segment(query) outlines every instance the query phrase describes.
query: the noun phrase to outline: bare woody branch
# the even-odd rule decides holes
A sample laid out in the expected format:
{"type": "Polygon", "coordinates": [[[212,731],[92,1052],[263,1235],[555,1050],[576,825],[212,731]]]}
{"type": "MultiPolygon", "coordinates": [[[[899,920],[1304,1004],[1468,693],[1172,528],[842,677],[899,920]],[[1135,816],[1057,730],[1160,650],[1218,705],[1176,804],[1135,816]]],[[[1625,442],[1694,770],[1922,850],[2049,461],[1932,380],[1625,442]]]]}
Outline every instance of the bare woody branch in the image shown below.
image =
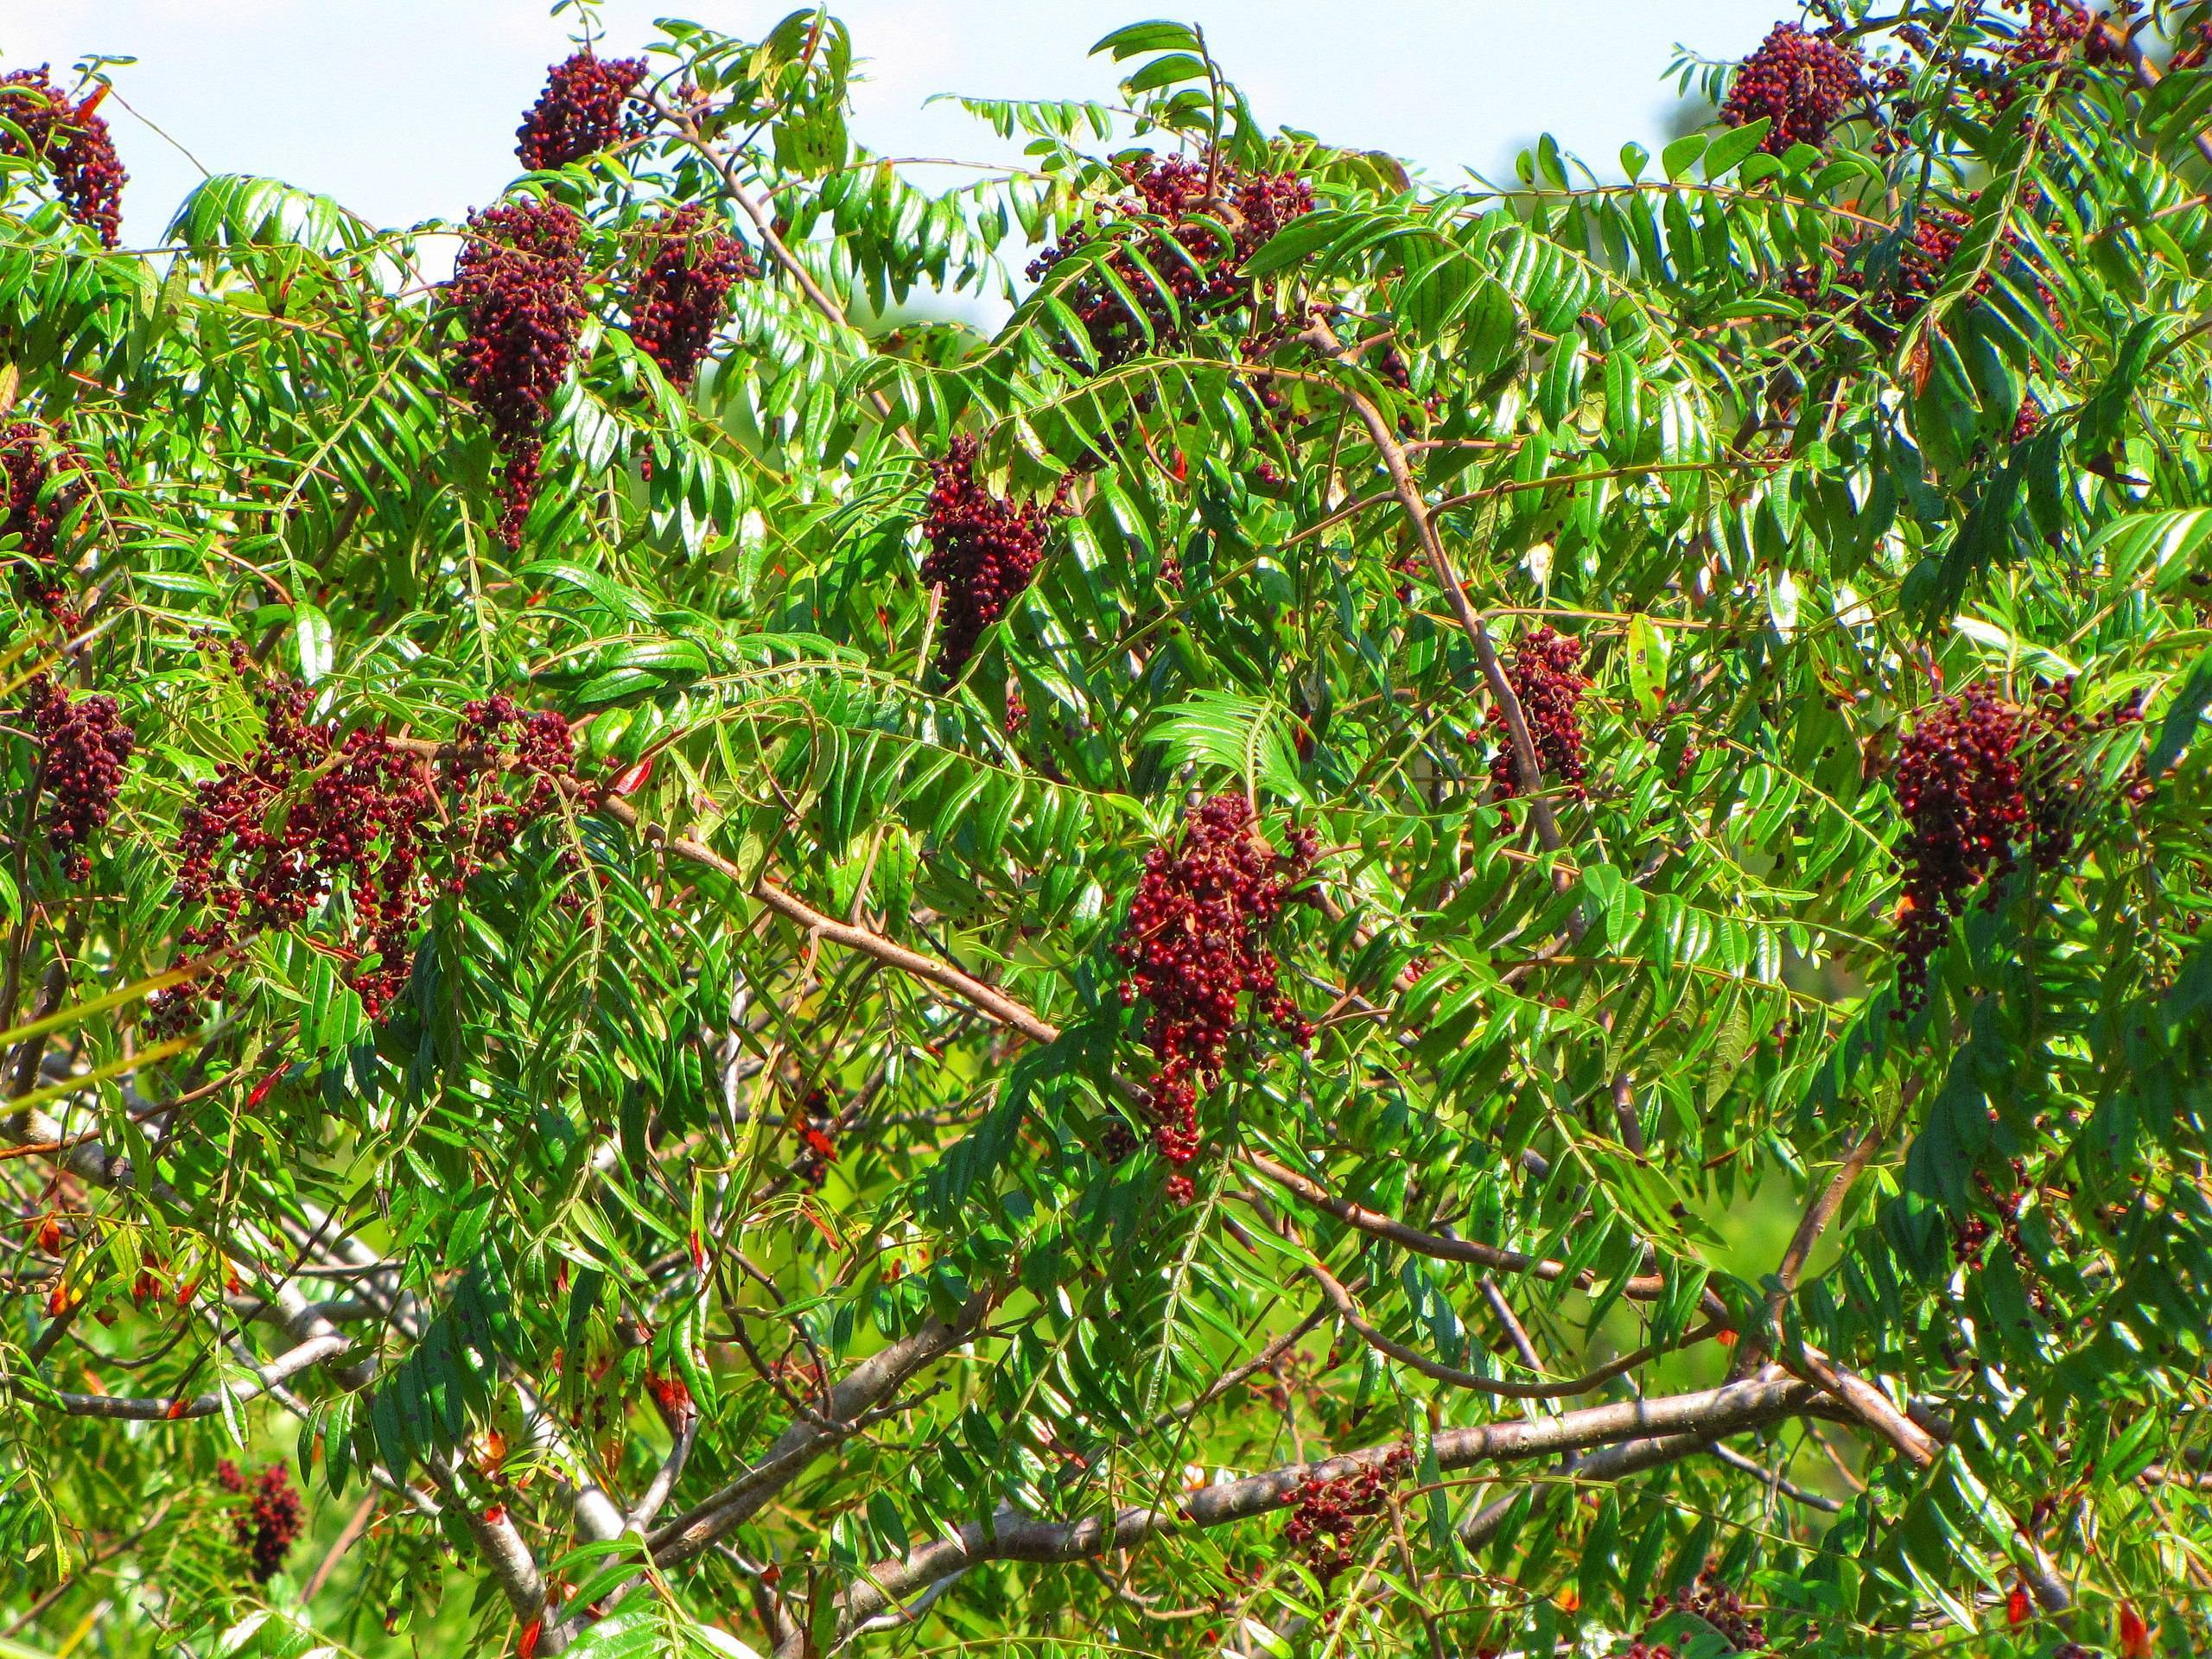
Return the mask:
{"type": "MultiPolygon", "coordinates": [[[[1233,1523],[1279,1510],[1305,1481],[1335,1479],[1380,1466],[1395,1448],[1383,1443],[1318,1462],[1297,1464],[1198,1489],[1166,1505],[1124,1507],[1113,1516],[1053,1522],[1002,1510],[989,1523],[975,1523],[872,1568],[842,1598],[839,1629],[846,1633],[940,1580],[988,1560],[1060,1564],[1085,1560],[1173,1532],[1233,1523]]],[[[1745,1382],[1699,1393],[1597,1406],[1543,1420],[1508,1421],[1439,1432],[1432,1440],[1438,1463],[1446,1471],[1543,1457],[1565,1450],[1680,1435],[1695,1445],[1826,1408],[1817,1390],[1794,1377],[1745,1382]]]]}
{"type": "Polygon", "coordinates": [[[760,1510],[813,1462],[836,1448],[924,1367],[974,1337],[993,1303],[993,1297],[978,1295],[950,1323],[932,1318],[915,1332],[856,1364],[830,1392],[823,1414],[833,1421],[830,1427],[803,1421],[790,1425],[747,1472],[649,1535],[654,1560],[664,1566],[682,1561],[708,1548],[760,1510]]]}

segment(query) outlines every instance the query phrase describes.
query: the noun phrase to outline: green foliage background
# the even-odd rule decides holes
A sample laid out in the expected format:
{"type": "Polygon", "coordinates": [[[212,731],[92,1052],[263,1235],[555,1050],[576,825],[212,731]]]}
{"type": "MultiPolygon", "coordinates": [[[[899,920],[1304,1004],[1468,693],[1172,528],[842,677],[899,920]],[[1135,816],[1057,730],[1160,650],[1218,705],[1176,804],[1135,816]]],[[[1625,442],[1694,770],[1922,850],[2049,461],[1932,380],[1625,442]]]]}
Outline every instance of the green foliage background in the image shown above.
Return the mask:
{"type": "MultiPolygon", "coordinates": [[[[11,595],[10,697],[39,667],[118,696],[141,743],[91,881],[73,886],[15,810],[0,897],[26,988],[54,975],[56,1085],[3,1118],[0,1630],[35,1653],[830,1650],[1615,1652],[1708,1566],[1800,1654],[2197,1652],[2207,1640],[2208,954],[2208,207],[2212,73],[2055,63],[1994,114],[1957,76],[2019,16],[1964,3],[1931,9],[1908,118],[1774,156],[1715,125],[1603,182],[1546,141],[1506,188],[1417,185],[1391,159],[1264,128],[1191,29],[1151,22],[1110,35],[1127,105],[974,104],[1030,166],[927,194],[846,131],[847,34],[809,10],[755,42],[668,22],[652,67],[718,117],[518,184],[586,213],[596,314],[550,423],[547,483],[518,555],[496,541],[498,456],[453,378],[454,321],[420,270],[421,243],[272,179],[208,181],[156,249],[103,252],[18,162],[0,229],[0,356],[16,411],[65,429],[92,486],[69,531],[90,636],[73,650],[11,595]],[[372,1027],[327,946],[346,904],[257,944],[189,1052],[145,1062],[136,1003],[175,953],[178,816],[257,721],[210,637],[313,684],[320,717],[436,741],[491,691],[578,720],[587,779],[625,781],[613,812],[583,794],[431,910],[401,1007],[372,1027]],[[1194,791],[1230,790],[1321,836],[1320,908],[1295,908],[1275,942],[1317,1039],[1303,1052],[1255,1027],[1205,1100],[1197,1203],[1164,1203],[1160,1159],[1099,1156],[1147,1062],[1110,950],[1143,862],[1194,791]],[[1916,1012],[1896,1001],[1893,754],[1937,690],[1974,683],[2144,713],[2092,744],[2075,855],[1969,906],[1916,1012]],[[1122,188],[1116,155],[1211,145],[1238,168],[1302,174],[1320,200],[1248,264],[1255,334],[1202,319],[1101,372],[1067,303],[1079,281],[1124,280],[1090,209],[1122,188]],[[931,598],[917,580],[927,468],[963,432],[997,492],[1071,500],[1039,576],[957,683],[929,670],[931,598]],[[628,340],[620,303],[636,226],[678,200],[709,200],[757,246],[756,207],[824,302],[767,255],[688,395],[628,340]],[[1415,1469],[1331,1586],[1281,1542],[1281,1502],[1102,1555],[1080,1526],[1175,1506],[1192,1489],[1407,1440],[1415,1469]],[[1550,791],[1558,847],[1491,792],[1484,652],[1547,622],[1585,644],[1587,798],[1550,791]],[[1554,1457],[1446,1459],[1456,1433],[1764,1381],[1787,1408],[1608,1478],[1615,1426],[1554,1457]],[[1895,339],[1792,299],[1784,279],[1853,238],[1874,266],[1940,206],[1969,216],[1938,290],[1895,339]],[[292,1459],[313,1529],[265,1591],[245,1578],[215,1463],[292,1459]],[[852,326],[927,292],[1002,291],[1019,302],[999,333],[852,326]],[[734,1517],[713,1548],[594,1518],[646,1492],[681,1432],[688,1454],[658,1522],[734,1517]],[[251,1375],[321,1316],[351,1342],[263,1395],[251,1375]],[[193,1421],[113,1421],[87,1398],[245,1395],[193,1421]],[[869,1593],[965,1525],[976,1563],[906,1582],[903,1625],[869,1593]],[[843,1116],[826,1185],[794,1179],[812,1090],[843,1116]],[[1648,1344],[1660,1351],[1573,1398],[1501,1398],[1496,1382],[1567,1378],[1648,1344]],[[1976,1266],[1953,1237],[2011,1194],[2018,1229],[1976,1266]],[[1425,559],[1409,492],[1472,602],[1479,646],[1425,559]],[[1782,1246],[1832,1186],[1840,1199],[1792,1284],[1782,1246]],[[29,1104],[97,1141],[46,1154],[29,1104]],[[1077,249],[1033,288],[1020,270],[1050,243],[1077,249]],[[1294,1332],[1274,1369],[1214,1385],[1294,1332]],[[1347,352],[1310,349],[1315,307],[1347,352]]],[[[38,758],[19,720],[6,734],[10,800],[29,801],[38,758]]],[[[1896,20],[1853,0],[1865,42],[1896,20]]]]}

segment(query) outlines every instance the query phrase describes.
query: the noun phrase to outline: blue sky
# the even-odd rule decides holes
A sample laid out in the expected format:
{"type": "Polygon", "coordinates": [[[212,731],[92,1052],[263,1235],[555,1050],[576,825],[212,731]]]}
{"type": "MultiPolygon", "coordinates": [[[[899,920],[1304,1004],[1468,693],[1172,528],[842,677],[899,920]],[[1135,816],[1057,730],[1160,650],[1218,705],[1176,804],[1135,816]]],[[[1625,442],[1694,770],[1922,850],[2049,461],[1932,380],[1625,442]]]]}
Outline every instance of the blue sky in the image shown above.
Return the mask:
{"type": "MultiPolygon", "coordinates": [[[[1121,23],[1163,14],[1198,21],[1264,122],[1311,129],[1329,141],[1392,150],[1445,177],[1466,166],[1502,175],[1515,151],[1546,129],[1607,171],[1623,141],[1661,137],[1675,95],[1659,79],[1676,40],[1713,55],[1742,55],[1793,0],[849,0],[833,8],[850,23],[870,80],[858,91],[858,136],[890,154],[991,159],[1007,153],[988,132],[951,106],[922,107],[938,91],[1031,97],[1110,96],[1111,67],[1085,56],[1095,39],[1121,23]]],[[[543,0],[0,0],[0,57],[10,68],[50,60],[59,71],[91,51],[137,57],[116,74],[122,97],[211,171],[268,174],[334,195],[371,220],[393,226],[460,214],[493,198],[514,171],[513,129],[551,61],[567,53],[568,21],[550,19],[543,0]]],[[[199,175],[190,161],[112,103],[109,108],[133,181],[125,200],[127,238],[149,242],[199,175]]],[[[610,53],[645,41],[653,17],[671,12],[753,37],[799,0],[611,0],[601,8],[610,53]]]]}

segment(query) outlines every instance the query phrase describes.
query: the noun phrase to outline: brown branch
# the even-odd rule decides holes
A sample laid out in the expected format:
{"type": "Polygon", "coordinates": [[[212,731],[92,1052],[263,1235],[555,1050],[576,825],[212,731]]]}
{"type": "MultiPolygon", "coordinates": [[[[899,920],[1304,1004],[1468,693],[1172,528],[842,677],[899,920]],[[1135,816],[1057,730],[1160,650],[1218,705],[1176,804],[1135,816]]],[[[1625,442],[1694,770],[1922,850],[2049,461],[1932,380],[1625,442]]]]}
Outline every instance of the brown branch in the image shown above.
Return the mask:
{"type": "Polygon", "coordinates": [[[309,1367],[352,1350],[353,1338],[335,1332],[305,1341],[264,1365],[252,1368],[253,1381],[232,1383],[222,1389],[190,1396],[134,1396],[54,1391],[48,1398],[68,1414],[117,1420],[152,1421],[174,1421],[211,1415],[223,1409],[226,1399],[236,1404],[256,1398],[309,1367]]]}
{"type": "MultiPolygon", "coordinates": [[[[1246,1520],[1279,1510],[1306,1480],[1328,1481],[1378,1468],[1396,1447],[1385,1444],[1200,1488],[1166,1505],[1124,1507],[1110,1518],[1091,1517],[1067,1523],[1043,1521],[1009,1509],[871,1568],[841,1597],[840,1632],[845,1633],[938,1580],[988,1560],[1069,1564],[1135,1547],[1155,1536],[1246,1520]]],[[[1598,1406],[1535,1421],[1517,1420],[1438,1432],[1431,1443],[1440,1466],[1446,1471],[1542,1457],[1564,1450],[1628,1443],[1645,1446],[1655,1437],[1679,1437],[1690,1442],[1671,1455],[1682,1455],[1711,1440],[1822,1408],[1817,1391],[1794,1378],[1735,1383],[1705,1392],[1598,1406]]]]}
{"type": "Polygon", "coordinates": [[[1556,1399],[1587,1393],[1666,1352],[1704,1342],[1719,1334],[1720,1327],[1709,1323],[1673,1344],[1651,1344],[1621,1356],[1580,1376],[1558,1382],[1528,1382],[1488,1377],[1433,1360],[1388,1337],[1362,1316],[1349,1291],[1324,1268],[1309,1262],[1306,1269],[1320,1285],[1343,1321],[1373,1349],[1434,1380],[1465,1389],[1515,1399],[1556,1399]]]}
{"type": "Polygon", "coordinates": [[[1798,1503],[1827,1513],[1839,1513],[1845,1505],[1835,1498],[1805,1489],[1750,1458],[1719,1443],[1709,1447],[1711,1455],[1729,1466],[1758,1479],[1763,1484],[1798,1503]]]}
{"type": "Polygon", "coordinates": [[[1778,1287],[1770,1300],[1770,1312],[1778,1325],[1783,1306],[1796,1287],[1816,1241],[1840,1210],[1852,1186],[1895,1128],[1897,1118],[1871,1128],[1847,1154],[1827,1187],[1806,1211],[1785,1250],[1777,1269],[1778,1287]]]}
{"type": "Polygon", "coordinates": [[[1793,1355],[1777,1356],[1780,1364],[1821,1388],[1839,1402],[1854,1420],[1891,1445],[1918,1468],[1931,1467],[1940,1454],[1938,1444],[1867,1380],[1838,1366],[1808,1344],[1793,1355]]]}
{"type": "MultiPolygon", "coordinates": [[[[1530,1512],[1580,1488],[1579,1483],[1616,1480],[1713,1449],[1719,1436],[1698,1431],[1630,1440],[1576,1459],[1535,1484],[1535,1498],[1530,1512]]],[[[1498,1534],[1522,1499],[1522,1491],[1516,1489],[1472,1513],[1459,1529],[1460,1542],[1470,1552],[1483,1548],[1498,1534]]]]}
{"type": "MultiPolygon", "coordinates": [[[[1252,1168],[1310,1204],[1363,1232],[1429,1257],[1554,1281],[1565,1276],[1565,1266],[1518,1251],[1473,1241],[1441,1237],[1332,1194],[1316,1182],[1252,1150],[1237,1154],[1252,1168]]],[[[1656,1300],[1668,1294],[1668,1281],[1661,1274],[1642,1274],[1629,1279],[1623,1293],[1631,1300],[1656,1300]]],[[[1588,1288],[1597,1283],[1594,1274],[1585,1268],[1570,1281],[1578,1287],[1588,1288]]],[[[1726,1319],[1717,1302],[1705,1309],[1708,1314],[1726,1319]]]]}
{"type": "Polygon", "coordinates": [[[1480,1280],[1480,1288],[1485,1300],[1499,1320],[1516,1351],[1531,1370],[1543,1370],[1540,1356],[1526,1330],[1494,1280],[1487,1274],[1480,1280]]]}
{"type": "Polygon", "coordinates": [[[826,1414],[836,1421],[829,1429],[803,1421],[791,1424],[748,1471],[649,1536],[653,1560],[664,1567],[701,1553],[755,1514],[810,1464],[850,1436],[871,1412],[926,1365],[975,1336],[995,1300],[995,1294],[978,1294],[950,1324],[932,1317],[917,1332],[859,1363],[830,1390],[826,1414]]]}
{"type": "MultiPolygon", "coordinates": [[[[1353,405],[1390,475],[1395,493],[1420,537],[1435,578],[1445,591],[1457,620],[1474,648],[1481,671],[1505,724],[1520,780],[1540,840],[1548,851],[1559,852],[1565,845],[1548,801],[1543,797],[1541,771],[1518,697],[1499,659],[1484,623],[1471,606],[1433,520],[1403,449],[1380,410],[1354,387],[1339,382],[1338,391],[1353,405]]],[[[1346,349],[1322,316],[1316,315],[1299,337],[1323,356],[1334,361],[1344,358],[1346,349]]]]}
{"type": "Polygon", "coordinates": [[[1302,1319],[1296,1325],[1271,1342],[1250,1359],[1224,1373],[1187,1404],[1176,1409],[1172,1416],[1178,1421],[1186,1421],[1253,1376],[1271,1369],[1279,1359],[1328,1319],[1330,1309],[1325,1305],[1302,1319]]]}
{"type": "MultiPolygon", "coordinates": [[[[1249,1149],[1239,1154],[1248,1165],[1291,1192],[1359,1230],[1427,1256],[1558,1281],[1566,1276],[1563,1264],[1491,1245],[1434,1236],[1334,1195],[1309,1179],[1249,1149]]],[[[1836,1363],[1810,1344],[1802,1344],[1786,1363],[1792,1371],[1832,1395],[1851,1417],[1898,1450],[1917,1467],[1929,1467],[1939,1454],[1936,1441],[1894,1406],[1872,1383],[1836,1363]]],[[[1632,1277],[1622,1289],[1629,1300],[1655,1300],[1665,1294],[1667,1281],[1659,1274],[1632,1277]]],[[[1718,1332],[1732,1327],[1726,1306],[1708,1290],[1700,1304],[1718,1332]]],[[[1592,1288],[1598,1281],[1586,1269],[1570,1281],[1578,1288],[1592,1288]]]]}
{"type": "Polygon", "coordinates": [[[814,936],[861,952],[901,972],[953,993],[996,1020],[1044,1045],[1058,1038],[1059,1028],[1014,998],[939,960],[905,946],[869,928],[843,921],[817,910],[764,875],[750,880],[734,864],[704,844],[688,837],[670,836],[657,827],[646,824],[626,802],[611,798],[599,804],[599,810],[676,855],[721,874],[771,909],[814,936]]]}
{"type": "Polygon", "coordinates": [[[454,1469],[442,1455],[426,1452],[423,1463],[446,1497],[448,1509],[459,1514],[516,1616],[526,1626],[540,1619],[547,1611],[548,1588],[536,1558],[511,1517],[501,1510],[489,1510],[467,1501],[454,1469]]]}
{"type": "Polygon", "coordinates": [[[374,1491],[365,1494],[301,1591],[302,1605],[311,1605],[343,1556],[365,1532],[374,1517],[380,1500],[374,1491]]]}

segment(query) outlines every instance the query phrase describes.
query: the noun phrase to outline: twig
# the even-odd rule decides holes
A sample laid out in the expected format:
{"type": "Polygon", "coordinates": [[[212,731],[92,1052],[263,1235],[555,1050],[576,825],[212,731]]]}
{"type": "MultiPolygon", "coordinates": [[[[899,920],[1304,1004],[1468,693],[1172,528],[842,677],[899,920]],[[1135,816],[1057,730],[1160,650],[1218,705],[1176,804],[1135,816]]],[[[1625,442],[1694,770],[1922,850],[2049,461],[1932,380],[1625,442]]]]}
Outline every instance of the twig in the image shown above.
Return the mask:
{"type": "MultiPolygon", "coordinates": [[[[1398,499],[1418,533],[1436,579],[1443,588],[1461,628],[1473,645],[1481,671],[1506,726],[1518,776],[1540,840],[1548,851],[1559,852],[1565,845],[1548,801],[1543,798],[1541,771],[1518,697],[1500,662],[1483,620],[1471,606],[1436,529],[1404,452],[1382,414],[1368,398],[1347,384],[1338,388],[1357,412],[1389,473],[1398,499]]],[[[1300,337],[1332,360],[1343,358],[1345,349],[1323,317],[1315,316],[1300,337]]]]}
{"type": "Polygon", "coordinates": [[[1185,1421],[1231,1389],[1255,1375],[1271,1369],[1279,1359],[1328,1319],[1331,1311],[1325,1304],[1300,1320],[1295,1327],[1268,1344],[1255,1357],[1225,1373],[1187,1404],[1175,1409],[1174,1419],[1185,1421]]]}
{"type": "Polygon", "coordinates": [[[758,1511],[809,1464],[834,1447],[869,1420],[870,1412],[928,1363],[974,1335],[996,1300],[993,1294],[974,1296],[951,1324],[931,1318],[918,1331],[855,1364],[830,1392],[828,1414],[837,1421],[836,1430],[826,1430],[803,1421],[790,1425],[752,1469],[648,1537],[654,1560],[665,1567],[702,1552],[758,1511]]]}
{"type": "Polygon", "coordinates": [[[1349,1292],[1323,1268],[1309,1262],[1306,1269],[1323,1288],[1342,1320],[1372,1348],[1433,1379],[1465,1389],[1515,1399],[1556,1399],[1586,1393],[1675,1348],[1694,1345],[1719,1335],[1720,1327],[1710,1324],[1684,1336],[1677,1344],[1651,1344],[1619,1357],[1580,1376],[1558,1382],[1526,1382],[1486,1377],[1430,1359],[1387,1337],[1361,1315],[1349,1292]]]}
{"type": "Polygon", "coordinates": [[[378,1498],[372,1491],[363,1497],[301,1592],[302,1604],[311,1604],[326,1583],[340,1560],[366,1529],[376,1512],[378,1498]]]}
{"type": "Polygon", "coordinates": [[[1732,1468],[1752,1476],[1794,1502],[1827,1513],[1838,1513],[1845,1507],[1840,1501],[1796,1485],[1776,1471],[1724,1445],[1715,1444],[1709,1448],[1713,1457],[1732,1468]]]}
{"type": "MultiPolygon", "coordinates": [[[[1353,1228],[1427,1256],[1554,1281],[1567,1274],[1563,1264],[1478,1242],[1437,1236],[1334,1195],[1310,1179],[1249,1148],[1239,1154],[1243,1160],[1262,1175],[1353,1228]]],[[[1641,1274],[1629,1279],[1623,1292],[1630,1300],[1656,1300],[1668,1294],[1668,1281],[1661,1274],[1641,1274]]],[[[1573,1275],[1573,1284],[1585,1287],[1595,1283],[1594,1274],[1586,1268],[1573,1275]]]]}
{"type": "Polygon", "coordinates": [[[698,1433],[701,1415],[695,1408],[684,1414],[677,1426],[671,1451],[658,1471],[632,1507],[629,1517],[630,1525],[641,1533],[650,1527],[665,1503],[682,1472],[698,1433]]]}

